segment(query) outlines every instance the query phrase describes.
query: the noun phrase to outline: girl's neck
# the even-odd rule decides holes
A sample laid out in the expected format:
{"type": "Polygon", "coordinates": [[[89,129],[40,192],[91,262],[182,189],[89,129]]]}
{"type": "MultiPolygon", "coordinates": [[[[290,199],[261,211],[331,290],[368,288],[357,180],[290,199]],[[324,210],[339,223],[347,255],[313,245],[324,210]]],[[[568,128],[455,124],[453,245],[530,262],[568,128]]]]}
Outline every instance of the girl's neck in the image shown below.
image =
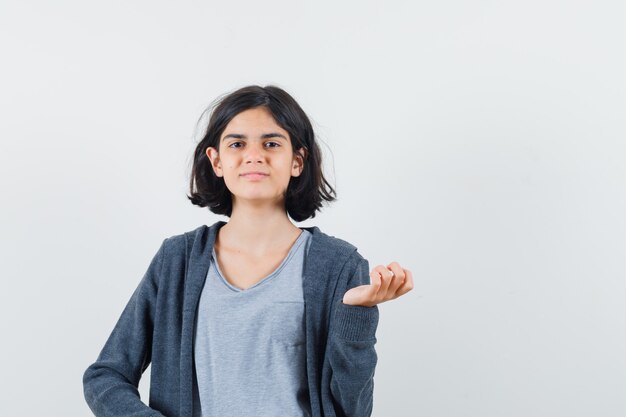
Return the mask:
{"type": "Polygon", "coordinates": [[[291,244],[299,235],[302,231],[288,219],[286,211],[282,211],[274,207],[240,207],[234,207],[229,221],[219,229],[215,244],[217,248],[240,251],[250,254],[261,256],[265,253],[279,250],[291,244]]]}

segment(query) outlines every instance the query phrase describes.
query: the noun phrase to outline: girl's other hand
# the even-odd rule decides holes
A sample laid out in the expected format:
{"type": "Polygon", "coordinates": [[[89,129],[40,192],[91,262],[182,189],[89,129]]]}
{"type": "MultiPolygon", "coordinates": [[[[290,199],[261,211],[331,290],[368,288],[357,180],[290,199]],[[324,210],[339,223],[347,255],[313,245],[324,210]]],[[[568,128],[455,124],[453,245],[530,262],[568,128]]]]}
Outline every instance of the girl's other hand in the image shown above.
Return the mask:
{"type": "Polygon", "coordinates": [[[395,299],[405,294],[414,288],[411,270],[403,269],[395,260],[386,266],[380,265],[376,266],[370,273],[371,283],[368,285],[362,285],[348,290],[343,297],[343,304],[356,305],[371,307],[380,303],[395,299]]]}

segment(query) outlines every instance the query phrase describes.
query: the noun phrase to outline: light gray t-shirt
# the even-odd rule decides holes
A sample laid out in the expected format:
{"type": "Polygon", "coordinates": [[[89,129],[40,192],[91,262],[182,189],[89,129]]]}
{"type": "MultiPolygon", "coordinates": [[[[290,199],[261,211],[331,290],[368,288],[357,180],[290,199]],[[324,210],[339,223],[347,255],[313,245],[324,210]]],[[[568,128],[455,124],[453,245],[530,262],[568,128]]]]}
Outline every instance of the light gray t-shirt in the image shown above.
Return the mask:
{"type": "Polygon", "coordinates": [[[243,290],[230,284],[222,275],[213,249],[211,263],[199,302],[194,344],[195,368],[198,383],[194,390],[201,407],[194,407],[194,417],[274,417],[279,416],[302,417],[311,415],[306,373],[304,303],[302,280],[303,265],[310,242],[311,233],[301,228],[301,233],[282,262],[274,271],[250,288],[243,290]]]}

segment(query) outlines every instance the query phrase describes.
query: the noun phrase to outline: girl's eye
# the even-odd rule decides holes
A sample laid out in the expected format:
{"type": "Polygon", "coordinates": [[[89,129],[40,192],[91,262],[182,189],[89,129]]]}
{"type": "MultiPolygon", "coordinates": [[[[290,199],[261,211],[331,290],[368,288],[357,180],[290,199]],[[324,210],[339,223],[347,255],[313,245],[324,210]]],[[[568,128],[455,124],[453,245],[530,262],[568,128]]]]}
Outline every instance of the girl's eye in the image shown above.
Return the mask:
{"type": "MultiPolygon", "coordinates": [[[[268,147],[278,147],[281,145],[277,142],[271,141],[267,142],[266,141],[265,145],[269,144],[273,145],[268,147]]],[[[240,145],[244,143],[239,141],[238,141],[230,144],[229,147],[237,148],[240,146],[233,146],[236,145],[240,145]]]]}

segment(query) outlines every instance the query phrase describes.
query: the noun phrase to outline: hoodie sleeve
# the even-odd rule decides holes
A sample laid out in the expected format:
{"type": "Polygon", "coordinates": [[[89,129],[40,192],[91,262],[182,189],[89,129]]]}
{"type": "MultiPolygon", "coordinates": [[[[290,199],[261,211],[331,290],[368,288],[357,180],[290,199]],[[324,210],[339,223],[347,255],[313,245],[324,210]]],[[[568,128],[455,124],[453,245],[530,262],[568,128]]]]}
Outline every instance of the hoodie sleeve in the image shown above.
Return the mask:
{"type": "Polygon", "coordinates": [[[378,306],[371,307],[347,305],[342,302],[343,296],[348,289],[362,285],[370,284],[368,261],[357,253],[357,261],[356,270],[349,279],[345,288],[339,292],[333,316],[329,338],[328,356],[332,372],[330,387],[336,413],[338,417],[367,417],[371,416],[373,405],[373,395],[375,367],[377,363],[377,354],[374,346],[376,342],[375,334],[379,318],[378,306]]]}
{"type": "Polygon", "coordinates": [[[161,413],[149,407],[141,401],[138,389],[139,380],[151,361],[152,338],[157,291],[164,255],[165,239],[150,263],[148,268],[124,309],[113,330],[95,362],[88,367],[83,375],[83,384],[85,400],[96,417],[130,416],[141,417],[164,417],[161,413]]]}

